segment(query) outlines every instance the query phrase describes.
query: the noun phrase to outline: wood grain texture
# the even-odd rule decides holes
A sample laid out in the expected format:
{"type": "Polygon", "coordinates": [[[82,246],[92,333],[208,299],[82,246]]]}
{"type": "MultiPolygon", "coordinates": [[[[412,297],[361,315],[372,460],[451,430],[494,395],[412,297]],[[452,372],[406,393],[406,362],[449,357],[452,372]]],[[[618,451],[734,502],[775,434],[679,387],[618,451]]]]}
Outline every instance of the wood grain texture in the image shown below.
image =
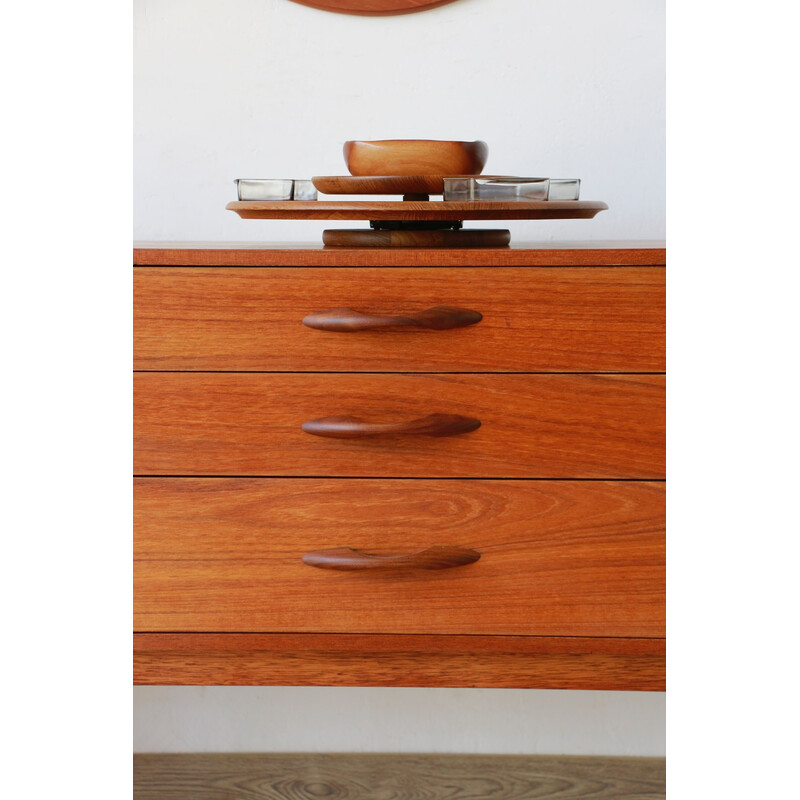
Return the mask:
{"type": "Polygon", "coordinates": [[[187,373],[138,373],[134,375],[134,473],[140,475],[221,475],[399,477],[631,478],[660,479],[664,478],[664,377],[656,375],[430,375],[187,373]],[[312,436],[302,430],[303,423],[326,416],[348,415],[379,424],[424,417],[433,413],[456,414],[481,421],[479,430],[453,437],[404,436],[341,440],[312,436]]]}
{"type": "Polygon", "coordinates": [[[317,632],[649,637],[664,637],[664,483],[288,479],[153,479],[134,481],[134,622],[136,631],[317,632]],[[440,572],[345,574],[310,568],[301,561],[306,552],[348,546],[377,554],[417,552],[433,545],[457,546],[481,553],[479,562],[440,572]]]}
{"type": "Polygon", "coordinates": [[[665,369],[665,269],[648,267],[545,268],[263,268],[134,268],[134,367],[144,370],[541,372],[659,372],[665,369]],[[344,307],[379,316],[410,315],[438,305],[471,309],[484,317],[474,325],[452,330],[410,329],[363,331],[351,335],[313,330],[300,323],[308,316],[344,307]]]}
{"type": "Polygon", "coordinates": [[[134,800],[318,800],[324,798],[343,800],[505,800],[589,798],[596,800],[660,800],[665,797],[665,759],[657,758],[546,756],[343,754],[138,754],[134,755],[134,800]]]}
{"type": "Polygon", "coordinates": [[[620,242],[590,242],[514,243],[507,249],[488,248],[453,252],[420,248],[399,249],[327,248],[318,243],[267,245],[192,242],[163,244],[155,243],[138,243],[133,249],[133,264],[143,266],[204,266],[283,267],[314,266],[343,267],[386,266],[426,267],[565,266],[665,266],[666,251],[662,243],[620,242]]]}
{"type": "Polygon", "coordinates": [[[322,10],[355,15],[394,15],[410,13],[426,10],[438,6],[447,4],[455,0],[294,0],[294,2],[322,10]]]}
{"type": "Polygon", "coordinates": [[[488,145],[482,141],[402,140],[345,141],[343,148],[343,155],[348,169],[353,176],[404,176],[429,175],[452,176],[481,174],[488,156],[488,145]]]}
{"type": "Polygon", "coordinates": [[[324,330],[330,332],[352,332],[370,330],[380,330],[388,328],[416,328],[428,330],[448,330],[461,328],[476,324],[481,321],[483,315],[472,310],[449,306],[436,306],[421,311],[402,315],[380,315],[366,314],[347,308],[339,308],[328,311],[307,315],[302,321],[305,326],[318,330],[324,330]]]}
{"type": "Polygon", "coordinates": [[[481,554],[474,550],[454,546],[434,545],[413,553],[378,555],[347,547],[334,548],[312,551],[303,555],[302,560],[304,564],[317,568],[345,571],[384,570],[395,572],[408,569],[419,570],[435,570],[448,569],[467,565],[479,560],[481,554]]]}
{"type": "Polygon", "coordinates": [[[355,195],[363,194],[374,195],[403,195],[411,193],[442,195],[444,190],[444,178],[440,175],[370,176],[354,176],[314,176],[311,180],[317,190],[322,193],[336,195],[340,194],[355,195]]]}
{"type": "Polygon", "coordinates": [[[138,685],[287,685],[464,687],[647,691],[665,691],[665,640],[567,637],[374,635],[137,633],[134,638],[134,682],[138,685]]]}
{"type": "MultiPolygon", "coordinates": [[[[413,193],[432,195],[442,195],[444,191],[444,175],[424,175],[386,176],[314,176],[311,180],[320,193],[339,195],[338,194],[356,195],[360,194],[377,195],[402,195],[413,193]]],[[[490,175],[481,175],[483,179],[502,180],[514,180],[514,176],[490,175]]],[[[474,177],[465,175],[449,177],[474,177]]]]}
{"type": "Polygon", "coordinates": [[[471,201],[467,202],[449,201],[319,200],[321,201],[231,201],[224,207],[240,215],[241,219],[256,220],[281,219],[427,221],[570,219],[590,219],[609,207],[603,201],[471,201]]]}
{"type": "Polygon", "coordinates": [[[473,418],[447,414],[432,414],[423,418],[391,423],[377,423],[369,422],[350,416],[334,416],[309,421],[302,424],[303,432],[322,437],[340,439],[359,439],[378,436],[426,436],[439,437],[461,435],[474,431],[480,427],[480,421],[473,418]]]}
{"type": "Polygon", "coordinates": [[[358,247],[391,247],[414,248],[422,247],[437,248],[472,248],[505,247],[510,243],[510,231],[506,229],[415,230],[330,229],[323,231],[322,240],[326,246],[351,248],[358,247]]]}
{"type": "MultiPolygon", "coordinates": [[[[568,571],[578,576],[576,596],[570,580],[563,597],[551,596],[551,608],[559,600],[567,601],[558,607],[562,623],[538,620],[558,630],[565,618],[569,626],[577,619],[579,626],[599,611],[591,593],[591,582],[579,567],[578,557],[585,543],[585,553],[598,548],[611,576],[627,569],[641,570],[642,583],[623,588],[637,596],[625,613],[605,620],[602,634],[562,637],[497,635],[493,628],[488,634],[297,633],[290,624],[287,633],[264,633],[264,625],[257,625],[254,633],[214,633],[201,623],[201,633],[177,633],[181,628],[172,624],[163,633],[141,632],[135,634],[135,682],[208,685],[208,684],[285,685],[516,686],[530,688],[618,689],[664,690],[663,599],[646,600],[647,592],[657,592],[663,574],[663,552],[650,563],[641,559],[652,544],[654,553],[663,546],[662,526],[647,533],[647,514],[630,523],[642,533],[640,539],[633,529],[605,526],[596,517],[593,526],[598,534],[581,545],[577,529],[565,524],[560,530],[553,515],[549,539],[553,549],[546,553],[549,563],[557,565],[549,571],[539,571],[553,588],[558,582],[561,563],[557,563],[558,552],[567,553],[568,571]],[[569,608],[573,597],[591,613],[582,616],[569,608]],[[636,631],[635,637],[606,636],[606,631],[636,631]]],[[[223,484],[231,484],[228,499],[224,490],[216,494],[207,488],[199,492],[194,479],[143,479],[163,488],[178,483],[189,493],[176,505],[170,492],[148,498],[153,525],[137,526],[137,580],[144,575],[147,581],[162,581],[148,601],[175,611],[175,603],[185,603],[184,589],[200,598],[208,589],[202,573],[221,576],[223,583],[230,578],[234,596],[240,590],[252,601],[252,607],[232,609],[229,593],[221,599],[222,615],[234,620],[231,630],[240,631],[235,621],[269,613],[258,588],[264,586],[261,564],[280,570],[286,561],[286,549],[276,559],[274,550],[269,551],[288,535],[289,546],[315,524],[321,540],[343,532],[365,534],[362,541],[374,544],[375,515],[380,517],[381,545],[411,541],[431,531],[484,535],[498,528],[501,543],[495,546],[494,555],[525,550],[532,543],[520,511],[530,500],[508,500],[497,481],[465,481],[464,491],[454,494],[460,481],[386,481],[380,492],[374,490],[383,481],[342,480],[305,481],[318,487],[310,492],[302,480],[207,479],[219,489],[223,484]],[[425,524],[410,530],[409,522],[424,515],[425,524]],[[498,484],[495,496],[478,484],[498,484]],[[415,496],[403,482],[418,486],[423,493],[415,496]],[[194,519],[186,503],[199,502],[194,519]],[[262,494],[267,485],[281,492],[262,494]],[[460,509],[471,508],[475,511],[474,519],[460,509]],[[339,509],[336,521],[326,514],[339,509]],[[264,501],[271,510],[261,517],[264,501]],[[434,484],[448,484],[431,493],[434,484]],[[343,530],[341,514],[349,521],[343,530]],[[361,489],[355,501],[351,491],[361,489]],[[188,576],[190,581],[183,587],[180,582],[188,576]],[[195,526],[197,515],[204,519],[195,526]],[[236,556],[246,551],[246,558],[236,556]]],[[[381,286],[392,286],[392,275],[441,272],[450,266],[462,267],[456,274],[462,279],[450,282],[449,289],[471,283],[477,272],[496,272],[495,268],[576,266],[580,269],[550,271],[568,273],[577,277],[572,285],[553,292],[567,297],[573,313],[578,305],[578,288],[589,274],[612,273],[626,265],[656,266],[664,265],[664,249],[637,243],[551,245],[454,252],[416,249],[323,250],[320,246],[254,247],[253,245],[217,245],[208,247],[193,243],[186,246],[144,246],[135,251],[134,259],[143,265],[186,265],[192,268],[178,271],[189,285],[203,272],[197,266],[246,266],[243,270],[217,270],[218,286],[231,280],[235,271],[251,275],[308,272],[297,267],[348,267],[344,288],[362,268],[391,267],[379,275],[381,286]],[[584,269],[586,267],[613,265],[614,270],[584,269]],[[435,267],[435,269],[408,270],[403,267],[435,267]],[[250,269],[251,267],[278,267],[278,270],[250,269]],[[469,270],[469,281],[462,280],[469,270]]],[[[154,424],[156,451],[174,457],[181,475],[187,456],[199,451],[206,468],[210,464],[222,465],[225,474],[318,474],[317,472],[261,472],[263,464],[272,464],[274,455],[281,458],[288,452],[294,466],[311,469],[319,463],[319,459],[297,459],[292,443],[280,440],[272,452],[273,439],[264,432],[275,428],[268,420],[266,427],[262,424],[272,414],[270,393],[276,388],[275,399],[290,407],[302,406],[304,391],[297,392],[296,378],[327,382],[342,377],[345,381],[385,377],[403,382],[423,378],[429,387],[450,380],[445,376],[225,375],[165,375],[167,382],[154,395],[148,379],[153,376],[137,375],[137,386],[145,386],[146,417],[154,424]],[[253,457],[254,473],[241,473],[238,467],[253,457]],[[277,384],[264,385],[261,379],[277,380],[277,384]]],[[[300,358],[291,335],[273,337],[265,346],[248,351],[249,343],[263,335],[273,321],[268,319],[254,335],[254,321],[260,322],[260,297],[249,295],[250,287],[211,307],[205,306],[199,316],[191,307],[173,306],[166,315],[175,328],[172,337],[183,348],[183,362],[169,361],[176,358],[173,350],[153,369],[262,370],[264,363],[276,364],[284,357],[283,366],[270,366],[266,370],[452,371],[453,352],[435,351],[432,355],[430,341],[420,339],[417,346],[404,339],[402,349],[388,341],[385,352],[375,353],[376,342],[363,342],[364,352],[358,355],[364,361],[348,360],[352,357],[340,343],[343,336],[308,330],[308,333],[340,341],[329,347],[330,353],[320,352],[319,340],[311,343],[300,358]],[[321,362],[336,363],[342,357],[341,367],[313,366],[307,361],[319,355],[321,362]],[[230,320],[244,324],[234,339],[228,339],[230,320]],[[403,350],[394,366],[388,366],[391,353],[403,350]],[[373,367],[354,367],[355,363],[368,364],[372,358],[373,367]],[[214,367],[203,359],[218,359],[214,367]],[[225,331],[220,349],[218,336],[225,331]],[[207,351],[204,343],[213,343],[207,351]]],[[[657,470],[651,470],[650,457],[641,454],[664,447],[660,432],[653,435],[653,414],[658,431],[663,424],[663,413],[653,409],[660,404],[663,378],[627,376],[619,377],[623,384],[641,384],[634,405],[644,416],[637,412],[632,417],[614,389],[598,393],[590,390],[588,406],[583,392],[600,378],[598,375],[573,376],[587,381],[576,395],[576,385],[538,384],[537,399],[544,398],[547,412],[557,408],[557,414],[541,417],[542,406],[531,402],[522,410],[530,417],[534,411],[552,437],[542,443],[539,453],[546,453],[546,463],[558,470],[558,465],[587,465],[571,443],[561,438],[562,431],[571,430],[590,440],[589,446],[602,450],[599,457],[615,471],[593,477],[628,477],[632,444],[638,469],[647,461],[646,469],[629,477],[660,477],[663,474],[663,456],[657,470]],[[609,424],[598,433],[592,425],[596,415],[609,424]]],[[[663,369],[663,352],[657,358],[661,359],[655,368],[630,365],[629,356],[636,357],[636,337],[639,338],[639,351],[652,358],[644,343],[653,332],[643,333],[632,328],[625,335],[633,346],[621,349],[625,361],[621,367],[531,368],[522,365],[505,370],[490,363],[505,353],[503,346],[486,355],[486,367],[476,366],[464,371],[557,372],[651,372],[663,369]]],[[[439,453],[434,464],[448,475],[464,465],[464,454],[481,477],[486,464],[515,464],[523,478],[530,471],[530,451],[518,458],[514,448],[518,443],[507,431],[505,453],[499,445],[487,454],[439,453]]],[[[409,410],[397,404],[414,397],[418,383],[399,384],[389,394],[384,391],[386,384],[358,387],[355,396],[344,383],[334,398],[353,397],[356,401],[379,396],[379,406],[370,409],[370,413],[393,414],[409,410]]],[[[509,411],[509,391],[496,386],[452,386],[448,396],[454,402],[476,405],[491,411],[499,406],[501,411],[509,411]]],[[[352,451],[339,465],[357,463],[365,476],[398,474],[380,470],[385,467],[378,448],[373,452],[352,451]]],[[[431,460],[418,448],[404,454],[407,475],[430,475],[431,460]]],[[[559,344],[532,335],[530,342],[508,347],[508,351],[546,353],[548,346],[581,351],[579,346],[559,344]]],[[[154,317],[164,318],[163,310],[159,308],[159,302],[172,303],[169,293],[153,292],[148,301],[154,317]]],[[[601,342],[587,363],[596,364],[598,351],[605,359],[609,348],[595,331],[584,338],[590,349],[593,342],[601,342]]],[[[548,381],[570,376],[474,375],[464,377],[481,381],[492,378],[530,380],[533,376],[548,381]]],[[[375,307],[378,312],[407,314],[433,305],[427,302],[408,308],[375,307]]],[[[569,337],[576,317],[569,321],[568,308],[563,308],[555,321],[563,321],[566,331],[558,335],[569,337]]],[[[631,305],[631,314],[641,314],[642,304],[648,309],[659,307],[651,296],[631,305]]],[[[525,293],[509,294],[509,309],[528,306],[525,293]]],[[[290,616],[304,607],[302,598],[282,602],[290,616]]],[[[319,607],[335,616],[341,591],[319,607]]],[[[507,592],[494,602],[496,611],[504,602],[511,607],[518,600],[507,592]]],[[[610,601],[602,586],[594,587],[599,603],[610,601]]],[[[330,385],[319,388],[318,399],[331,400],[330,385]]],[[[611,315],[613,303],[604,309],[598,305],[597,319],[611,315]]],[[[352,596],[347,598],[340,619],[353,609],[352,596]]],[[[444,334],[469,333],[481,329],[482,324],[444,334]]],[[[459,569],[472,570],[484,564],[491,551],[476,563],[459,569]]],[[[409,593],[409,585],[415,580],[391,581],[409,593]]],[[[598,566],[597,554],[588,557],[590,572],[598,566]]],[[[334,269],[325,269],[322,285],[334,277],[334,269]]],[[[539,487],[551,492],[561,482],[548,482],[539,487]]],[[[562,511],[570,506],[570,497],[553,507],[562,511]]],[[[311,310],[318,311],[347,303],[325,304],[311,310]]],[[[395,340],[411,331],[390,331],[395,340]]],[[[540,269],[514,269],[515,272],[534,274],[540,269]]],[[[541,521],[547,514],[534,512],[532,518],[541,521]]],[[[474,595],[483,612],[483,594],[474,595]]],[[[136,270],[137,273],[161,273],[165,270],[136,270]]],[[[334,578],[336,573],[307,569],[334,578]]],[[[658,272],[663,299],[663,269],[658,272]]],[[[351,446],[352,442],[316,442],[351,446]]],[[[363,599],[355,601],[355,607],[368,605],[363,599]]],[[[427,399],[443,399],[437,391],[427,399]]],[[[330,454],[323,454],[323,463],[330,463],[330,454]]],[[[313,415],[308,420],[328,413],[329,409],[313,415]]],[[[603,503],[595,501],[591,508],[600,509],[603,503]]],[[[154,442],[145,441],[145,454],[154,442]]],[[[151,327],[152,321],[145,321],[143,331],[151,327]]],[[[498,316],[498,330],[502,339],[502,325],[498,316]]],[[[214,294],[213,284],[203,289],[214,294]]],[[[300,325],[296,319],[290,320],[293,328],[300,325]]],[[[584,483],[588,489],[602,484],[584,483]]],[[[446,592],[440,591],[440,600],[445,601],[446,592]]],[[[431,331],[413,331],[414,336],[431,331]]],[[[526,482],[508,482],[522,487],[526,482]]],[[[144,506],[135,507],[139,516],[144,506]]],[[[347,573],[339,573],[345,579],[351,578],[347,573]]],[[[399,300],[390,294],[384,299],[399,300]]],[[[356,299],[364,300],[363,290],[356,299]]],[[[302,287],[303,299],[308,282],[302,287]]]]}

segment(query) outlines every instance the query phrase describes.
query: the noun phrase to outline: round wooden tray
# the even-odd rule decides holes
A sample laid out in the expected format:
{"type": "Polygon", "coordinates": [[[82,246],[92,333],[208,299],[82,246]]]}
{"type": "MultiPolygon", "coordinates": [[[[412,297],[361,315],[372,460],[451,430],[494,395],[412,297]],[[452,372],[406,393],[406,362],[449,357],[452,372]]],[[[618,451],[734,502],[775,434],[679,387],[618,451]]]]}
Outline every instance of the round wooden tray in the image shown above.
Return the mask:
{"type": "Polygon", "coordinates": [[[226,209],[234,211],[243,219],[308,219],[353,220],[432,221],[557,219],[589,219],[609,207],[603,201],[571,201],[460,202],[426,201],[232,201],[226,205],[226,209]]]}
{"type": "Polygon", "coordinates": [[[317,190],[325,194],[374,195],[394,195],[417,194],[440,195],[444,193],[444,177],[514,180],[508,176],[488,175],[416,175],[414,176],[316,176],[311,179],[317,190]]]}
{"type": "Polygon", "coordinates": [[[453,0],[293,0],[301,4],[328,11],[358,15],[393,15],[416,12],[453,2],[453,0]]]}
{"type": "Polygon", "coordinates": [[[442,195],[444,190],[443,181],[444,176],[428,175],[418,176],[316,176],[311,179],[318,191],[327,194],[346,194],[359,195],[363,194],[392,195],[417,194],[442,195]]]}

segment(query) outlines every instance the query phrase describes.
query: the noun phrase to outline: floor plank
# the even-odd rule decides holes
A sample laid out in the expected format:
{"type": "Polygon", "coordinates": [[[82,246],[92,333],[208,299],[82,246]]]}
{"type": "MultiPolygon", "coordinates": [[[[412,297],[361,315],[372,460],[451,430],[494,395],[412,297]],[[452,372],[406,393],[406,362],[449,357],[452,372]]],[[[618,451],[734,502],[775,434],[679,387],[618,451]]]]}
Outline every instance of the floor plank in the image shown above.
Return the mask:
{"type": "Polygon", "coordinates": [[[527,800],[591,798],[595,800],[654,800],[665,797],[665,759],[657,758],[535,756],[334,754],[139,754],[134,756],[134,800],[332,800],[527,800]]]}

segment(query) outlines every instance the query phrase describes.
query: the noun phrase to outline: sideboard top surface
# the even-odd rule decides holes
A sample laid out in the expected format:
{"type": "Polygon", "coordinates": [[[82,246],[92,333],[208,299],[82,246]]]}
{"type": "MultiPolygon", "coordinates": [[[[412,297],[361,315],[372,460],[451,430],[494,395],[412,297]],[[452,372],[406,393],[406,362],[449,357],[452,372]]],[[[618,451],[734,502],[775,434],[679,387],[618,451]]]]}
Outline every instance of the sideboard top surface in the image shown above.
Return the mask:
{"type": "Polygon", "coordinates": [[[134,266],[247,266],[258,267],[281,266],[568,266],[663,266],[666,262],[665,242],[641,241],[604,241],[600,242],[571,242],[521,243],[502,248],[333,248],[311,243],[267,243],[189,242],[139,242],[134,244],[133,260],[134,266]]]}

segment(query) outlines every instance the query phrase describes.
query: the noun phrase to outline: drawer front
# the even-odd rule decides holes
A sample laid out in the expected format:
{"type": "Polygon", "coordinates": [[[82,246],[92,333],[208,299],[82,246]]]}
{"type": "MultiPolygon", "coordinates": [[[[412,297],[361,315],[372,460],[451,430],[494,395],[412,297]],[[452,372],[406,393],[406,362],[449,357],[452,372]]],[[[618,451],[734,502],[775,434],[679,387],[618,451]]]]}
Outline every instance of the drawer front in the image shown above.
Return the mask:
{"type": "Polygon", "coordinates": [[[139,475],[225,475],[393,477],[664,478],[664,376],[654,375],[388,375],[200,373],[139,373],[134,376],[134,472],[139,475]],[[478,429],[456,435],[434,436],[412,433],[341,439],[311,435],[303,430],[304,423],[322,418],[347,416],[377,425],[406,424],[435,414],[456,415],[481,422],[478,429]]]}
{"type": "Polygon", "coordinates": [[[134,366],[141,370],[538,372],[658,372],[664,370],[665,268],[659,267],[515,268],[150,268],[134,269],[134,366]],[[301,324],[305,316],[343,307],[375,317],[410,315],[440,305],[480,312],[482,320],[466,327],[441,330],[412,327],[394,327],[345,333],[314,329],[301,324]]]}
{"type": "Polygon", "coordinates": [[[664,484],[659,482],[435,480],[139,478],[134,483],[134,614],[136,631],[293,632],[465,634],[572,636],[660,637],[664,635],[664,484]],[[306,566],[301,559],[307,552],[347,546],[378,555],[414,552],[434,545],[449,545],[478,550],[481,559],[467,565],[438,570],[377,570],[346,572],[306,566]]]}

